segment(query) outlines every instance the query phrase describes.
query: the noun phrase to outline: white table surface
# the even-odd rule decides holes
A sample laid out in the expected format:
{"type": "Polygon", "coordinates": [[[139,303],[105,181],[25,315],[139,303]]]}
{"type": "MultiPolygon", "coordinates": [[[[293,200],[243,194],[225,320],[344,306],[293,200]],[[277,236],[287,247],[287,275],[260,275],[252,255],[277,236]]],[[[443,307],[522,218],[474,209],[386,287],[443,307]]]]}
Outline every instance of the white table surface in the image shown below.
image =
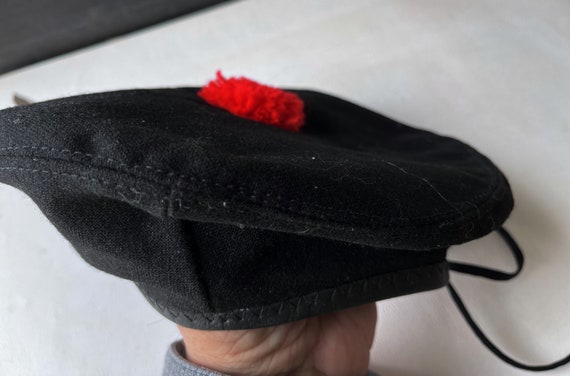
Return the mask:
{"type": "MultiPolygon", "coordinates": [[[[550,362],[570,352],[570,169],[570,2],[548,0],[330,1],[248,0],[216,7],[11,73],[0,76],[0,108],[12,106],[11,97],[14,92],[38,101],[87,92],[139,87],[198,86],[212,78],[219,67],[228,75],[244,75],[272,85],[318,89],[341,96],[410,124],[457,137],[489,156],[508,175],[517,205],[506,225],[525,249],[527,263],[521,276],[510,282],[498,283],[465,276],[451,276],[477,320],[498,345],[520,360],[535,363],[550,362]]],[[[105,274],[85,264],[28,198],[11,187],[0,184],[0,375],[159,375],[166,346],[178,336],[175,326],[154,311],[131,283],[105,274]]],[[[385,376],[526,375],[495,358],[473,336],[443,288],[438,290],[380,302],[376,340],[371,353],[371,368],[385,376]]],[[[497,235],[450,249],[450,258],[512,269],[514,265],[497,235]]],[[[546,374],[570,375],[569,366],[546,374]]]]}

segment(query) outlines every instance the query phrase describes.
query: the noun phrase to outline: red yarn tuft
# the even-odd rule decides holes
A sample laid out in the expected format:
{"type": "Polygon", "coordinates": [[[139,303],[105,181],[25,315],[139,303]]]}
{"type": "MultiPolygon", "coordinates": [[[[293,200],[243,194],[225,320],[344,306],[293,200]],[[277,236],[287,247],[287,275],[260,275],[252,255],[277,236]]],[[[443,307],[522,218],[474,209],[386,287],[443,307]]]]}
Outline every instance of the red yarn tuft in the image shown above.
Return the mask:
{"type": "Polygon", "coordinates": [[[226,79],[221,72],[217,70],[216,79],[211,81],[199,91],[198,95],[211,105],[225,109],[235,115],[296,132],[303,126],[305,118],[303,110],[303,102],[296,94],[272,87],[264,85],[243,77],[226,79]]]}

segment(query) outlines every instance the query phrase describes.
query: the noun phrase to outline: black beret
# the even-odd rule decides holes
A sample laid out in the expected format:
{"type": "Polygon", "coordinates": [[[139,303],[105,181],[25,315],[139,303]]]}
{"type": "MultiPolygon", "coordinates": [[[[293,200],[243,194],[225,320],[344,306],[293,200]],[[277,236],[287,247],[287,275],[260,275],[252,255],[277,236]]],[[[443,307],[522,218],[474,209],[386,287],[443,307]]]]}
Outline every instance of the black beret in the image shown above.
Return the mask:
{"type": "Polygon", "coordinates": [[[513,200],[507,180],[488,158],[460,141],[406,125],[336,97],[312,91],[290,90],[303,103],[304,125],[297,133],[240,116],[206,102],[197,88],[131,90],[84,95],[7,109],[0,112],[0,181],[13,186],[29,195],[53,224],[88,263],[101,270],[134,281],[151,304],[166,317],[182,325],[202,329],[238,329],[274,325],[382,299],[438,288],[447,285],[449,266],[445,259],[448,246],[476,239],[500,227],[512,210],[513,200]]]}

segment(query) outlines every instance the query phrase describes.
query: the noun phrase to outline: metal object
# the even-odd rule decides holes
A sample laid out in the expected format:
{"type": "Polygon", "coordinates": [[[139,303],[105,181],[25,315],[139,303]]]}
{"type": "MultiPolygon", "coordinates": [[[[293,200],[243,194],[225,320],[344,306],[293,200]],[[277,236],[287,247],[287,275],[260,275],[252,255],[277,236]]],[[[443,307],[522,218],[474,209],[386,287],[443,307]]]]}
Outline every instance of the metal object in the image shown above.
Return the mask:
{"type": "Polygon", "coordinates": [[[27,105],[32,104],[33,102],[23,97],[18,94],[14,93],[13,98],[14,103],[18,106],[27,105]]]}

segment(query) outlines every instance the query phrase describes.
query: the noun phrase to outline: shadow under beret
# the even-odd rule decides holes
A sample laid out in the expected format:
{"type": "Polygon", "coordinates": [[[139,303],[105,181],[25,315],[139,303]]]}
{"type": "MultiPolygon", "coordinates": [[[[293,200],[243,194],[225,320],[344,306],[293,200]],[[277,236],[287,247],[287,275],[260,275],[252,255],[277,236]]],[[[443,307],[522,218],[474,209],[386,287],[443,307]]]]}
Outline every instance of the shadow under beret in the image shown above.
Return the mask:
{"type": "Polygon", "coordinates": [[[292,90],[304,103],[305,126],[295,133],[234,115],[209,104],[198,95],[198,88],[117,91],[71,97],[0,111],[0,181],[18,188],[31,197],[49,219],[88,263],[103,271],[134,281],[152,305],[164,316],[184,326],[203,329],[238,329],[273,325],[381,299],[438,288],[448,284],[447,248],[482,236],[500,227],[512,210],[513,200],[507,180],[491,161],[463,142],[408,126],[338,98],[313,91],[292,90]]]}

